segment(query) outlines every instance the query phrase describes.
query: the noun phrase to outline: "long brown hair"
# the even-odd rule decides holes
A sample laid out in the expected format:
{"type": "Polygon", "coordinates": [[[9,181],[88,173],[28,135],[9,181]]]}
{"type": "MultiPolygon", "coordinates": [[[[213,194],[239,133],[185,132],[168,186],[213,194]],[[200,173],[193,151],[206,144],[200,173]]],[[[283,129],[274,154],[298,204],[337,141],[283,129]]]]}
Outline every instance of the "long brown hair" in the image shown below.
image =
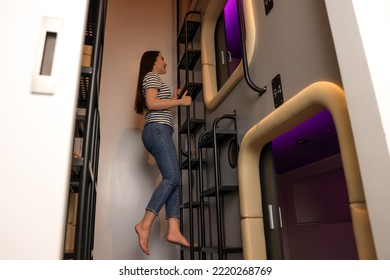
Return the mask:
{"type": "Polygon", "coordinates": [[[143,55],[140,62],[140,66],[138,80],[136,93],[135,104],[134,108],[136,113],[141,114],[143,114],[144,110],[145,98],[143,94],[142,89],[143,80],[147,73],[151,72],[153,68],[155,62],[160,52],[158,51],[146,51],[143,55]]]}

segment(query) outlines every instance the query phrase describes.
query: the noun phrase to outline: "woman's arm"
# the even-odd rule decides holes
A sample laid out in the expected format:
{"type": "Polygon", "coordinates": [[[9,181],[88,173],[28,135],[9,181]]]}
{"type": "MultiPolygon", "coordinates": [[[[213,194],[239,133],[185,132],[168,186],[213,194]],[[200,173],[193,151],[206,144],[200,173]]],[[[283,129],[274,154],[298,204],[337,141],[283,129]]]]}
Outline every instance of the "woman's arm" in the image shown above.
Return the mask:
{"type": "Polygon", "coordinates": [[[187,91],[184,93],[181,99],[159,99],[157,94],[158,92],[156,88],[150,88],[146,90],[145,98],[146,104],[149,110],[162,110],[170,108],[177,106],[190,106],[192,101],[191,97],[187,95],[187,91]]]}

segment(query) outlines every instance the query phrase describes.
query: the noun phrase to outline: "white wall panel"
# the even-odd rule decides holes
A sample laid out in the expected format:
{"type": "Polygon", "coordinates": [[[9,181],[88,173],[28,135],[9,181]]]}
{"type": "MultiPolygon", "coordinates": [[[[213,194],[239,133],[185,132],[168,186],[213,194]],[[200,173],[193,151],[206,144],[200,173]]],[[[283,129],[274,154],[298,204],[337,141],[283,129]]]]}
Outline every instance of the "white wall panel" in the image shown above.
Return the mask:
{"type": "Polygon", "coordinates": [[[58,0],[16,0],[14,1],[2,1],[0,13],[0,35],[2,42],[0,56],[0,126],[2,130],[0,141],[0,217],[1,224],[0,239],[0,259],[61,259],[63,252],[67,201],[68,195],[76,101],[78,92],[80,65],[85,23],[88,5],[88,0],[74,0],[70,1],[58,0]],[[48,18],[52,21],[59,22],[61,26],[58,30],[53,65],[54,86],[48,94],[38,94],[32,89],[33,71],[40,62],[41,49],[39,47],[39,39],[42,34],[41,30],[48,18]]]}
{"type": "Polygon", "coordinates": [[[330,21],[343,83],[346,95],[363,183],[366,200],[378,259],[390,259],[390,244],[387,239],[390,234],[390,222],[388,215],[390,208],[388,201],[390,194],[388,179],[390,167],[389,137],[390,133],[389,94],[388,71],[387,67],[390,63],[389,47],[390,39],[388,30],[390,25],[390,2],[383,0],[368,1],[348,0],[341,1],[331,0],[325,0],[330,21]]]}

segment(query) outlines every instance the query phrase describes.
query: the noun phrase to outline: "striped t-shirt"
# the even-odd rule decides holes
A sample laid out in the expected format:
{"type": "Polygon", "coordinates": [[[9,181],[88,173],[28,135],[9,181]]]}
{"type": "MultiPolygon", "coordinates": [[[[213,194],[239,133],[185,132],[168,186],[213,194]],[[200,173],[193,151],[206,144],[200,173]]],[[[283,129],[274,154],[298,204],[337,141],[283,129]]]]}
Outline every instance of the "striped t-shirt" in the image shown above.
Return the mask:
{"type": "MultiPolygon", "coordinates": [[[[157,88],[158,92],[157,97],[160,99],[166,99],[170,100],[172,98],[172,94],[168,86],[163,82],[161,80],[158,74],[153,72],[149,72],[143,79],[143,91],[144,97],[147,89],[152,88],[157,88]]],[[[145,124],[153,122],[156,122],[169,125],[173,128],[173,123],[172,112],[171,108],[167,109],[159,110],[149,110],[145,104],[145,124]]]]}

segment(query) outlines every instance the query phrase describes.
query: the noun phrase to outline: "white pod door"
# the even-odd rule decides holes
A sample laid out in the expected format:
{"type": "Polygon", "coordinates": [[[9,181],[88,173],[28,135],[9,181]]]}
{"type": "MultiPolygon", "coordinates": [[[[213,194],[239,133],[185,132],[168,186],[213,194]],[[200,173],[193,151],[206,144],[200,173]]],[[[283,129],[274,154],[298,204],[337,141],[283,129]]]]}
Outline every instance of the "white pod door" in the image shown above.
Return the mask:
{"type": "Polygon", "coordinates": [[[76,106],[80,76],[82,47],[84,42],[85,26],[89,1],[85,0],[70,1],[66,0],[16,0],[7,2],[0,11],[0,35],[2,39],[0,73],[0,125],[2,129],[2,136],[0,142],[0,164],[1,168],[0,199],[2,229],[0,233],[0,259],[62,259],[63,255],[66,211],[67,207],[76,106]]]}

